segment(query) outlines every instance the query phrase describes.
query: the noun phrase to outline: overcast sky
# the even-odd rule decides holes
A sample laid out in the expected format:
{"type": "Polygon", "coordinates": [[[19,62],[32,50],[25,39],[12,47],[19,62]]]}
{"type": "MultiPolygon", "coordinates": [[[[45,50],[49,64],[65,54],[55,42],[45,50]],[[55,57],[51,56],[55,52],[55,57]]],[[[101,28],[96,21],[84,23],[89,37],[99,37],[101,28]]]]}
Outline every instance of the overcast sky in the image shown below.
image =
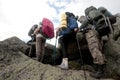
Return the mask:
{"type": "MultiPolygon", "coordinates": [[[[10,37],[15,36],[16,36],[22,40],[30,40],[30,37],[28,36],[28,32],[32,25],[34,24],[38,24],[44,16],[52,20],[54,24],[55,28],[58,27],[60,18],[60,14],[66,11],[68,11],[72,12],[76,15],[80,15],[84,14],[84,9],[92,5],[98,8],[98,7],[103,6],[106,8],[113,14],[119,13],[120,9],[120,5],[119,0],[0,0],[0,34],[0,40],[3,40],[10,37]]],[[[50,40],[53,41],[55,40],[50,40]]]]}

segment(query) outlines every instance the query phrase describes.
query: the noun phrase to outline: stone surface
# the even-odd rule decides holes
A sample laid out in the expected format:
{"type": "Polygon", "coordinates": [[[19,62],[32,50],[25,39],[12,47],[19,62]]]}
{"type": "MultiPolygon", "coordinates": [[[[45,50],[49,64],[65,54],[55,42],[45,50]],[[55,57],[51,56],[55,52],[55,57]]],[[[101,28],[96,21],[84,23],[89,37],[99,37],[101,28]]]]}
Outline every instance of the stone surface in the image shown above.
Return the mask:
{"type": "MultiPolygon", "coordinates": [[[[15,37],[11,37],[13,38],[10,38],[4,41],[0,42],[0,80],[85,80],[85,75],[87,76],[87,80],[98,80],[96,79],[95,79],[90,76],[89,77],[89,73],[87,70],[84,75],[84,70],[80,70],[76,68],[75,69],[63,70],[59,68],[56,66],[55,66],[48,64],[44,64],[37,61],[25,55],[25,49],[26,49],[30,46],[27,46],[27,44],[19,39],[20,38],[15,37]]],[[[107,70],[111,69],[115,69],[115,68],[117,69],[119,70],[120,69],[118,65],[120,64],[115,65],[115,67],[116,68],[112,67],[107,66],[110,68],[107,70]]],[[[100,79],[103,80],[115,80],[113,79],[100,79]]],[[[109,62],[108,65],[109,65],[113,63],[111,62],[109,62]]],[[[117,75],[115,74],[119,72],[115,72],[114,75],[117,75]]],[[[115,55],[112,59],[114,60],[115,55]]],[[[118,54],[116,53],[116,55],[120,55],[118,54]]],[[[107,45],[108,44],[104,45],[107,46],[107,45]]],[[[73,64],[71,63],[70,63],[71,65],[73,64]]],[[[119,61],[117,62],[119,63],[119,61]]],[[[114,64],[112,65],[114,66],[114,64]]],[[[112,73],[111,71],[110,73],[112,73]]],[[[112,53],[111,54],[112,56],[112,53]]]]}

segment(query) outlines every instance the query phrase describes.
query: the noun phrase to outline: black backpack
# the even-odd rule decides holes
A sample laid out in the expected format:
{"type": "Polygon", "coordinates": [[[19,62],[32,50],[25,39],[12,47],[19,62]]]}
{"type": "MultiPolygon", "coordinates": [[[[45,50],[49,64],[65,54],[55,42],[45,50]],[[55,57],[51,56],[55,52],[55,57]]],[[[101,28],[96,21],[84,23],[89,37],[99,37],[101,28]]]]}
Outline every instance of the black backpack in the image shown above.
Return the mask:
{"type": "Polygon", "coordinates": [[[107,18],[98,10],[93,6],[91,6],[85,9],[85,14],[87,18],[90,22],[93,26],[94,25],[95,28],[98,32],[100,36],[103,36],[108,34],[109,32],[110,34],[110,28],[109,27],[107,18]]]}
{"type": "Polygon", "coordinates": [[[95,24],[95,28],[98,32],[100,37],[101,36],[108,35],[110,32],[110,27],[108,23],[108,20],[106,18],[103,18],[99,19],[97,23],[95,24]]]}
{"type": "Polygon", "coordinates": [[[33,34],[33,33],[38,26],[37,24],[34,24],[31,28],[28,33],[29,34],[27,35],[31,37],[32,41],[36,41],[36,40],[35,36],[30,35],[33,34]]]}
{"type": "Polygon", "coordinates": [[[100,12],[93,6],[91,6],[85,9],[85,16],[86,16],[88,20],[92,22],[93,21],[95,21],[100,18],[103,17],[101,12],[100,12]]]}

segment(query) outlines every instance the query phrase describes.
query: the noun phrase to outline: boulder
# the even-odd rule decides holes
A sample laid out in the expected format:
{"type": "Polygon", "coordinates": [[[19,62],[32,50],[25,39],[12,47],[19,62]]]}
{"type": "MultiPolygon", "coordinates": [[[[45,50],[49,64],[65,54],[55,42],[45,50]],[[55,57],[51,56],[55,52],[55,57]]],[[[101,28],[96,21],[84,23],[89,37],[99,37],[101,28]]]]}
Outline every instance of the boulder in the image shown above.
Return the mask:
{"type": "MultiPolygon", "coordinates": [[[[92,80],[100,80],[98,79],[94,79],[93,77],[89,76],[89,72],[86,70],[84,74],[84,70],[68,69],[70,70],[63,70],[54,65],[48,64],[44,64],[33,59],[25,55],[25,48],[26,50],[29,46],[23,41],[16,37],[12,37],[0,42],[0,80],[85,80],[86,77],[87,79],[92,80]]],[[[115,80],[113,79],[100,79],[103,80],[115,80]]],[[[119,66],[115,66],[117,67],[119,66]]],[[[118,69],[120,68],[116,68],[118,69]]]]}
{"type": "MultiPolygon", "coordinates": [[[[79,58],[75,56],[74,55],[75,53],[73,55],[71,55],[75,57],[71,59],[69,63],[70,63],[70,69],[68,70],[63,70],[59,68],[55,65],[52,65],[52,57],[54,49],[54,45],[48,44],[46,44],[45,57],[45,64],[37,61],[25,55],[26,51],[29,47],[25,42],[16,37],[12,37],[0,42],[0,80],[85,80],[86,78],[90,80],[100,80],[94,78],[89,75],[89,70],[85,68],[86,69],[78,68],[80,65],[78,64],[76,64],[75,58],[76,57],[78,60],[80,57],[79,58]],[[77,66],[78,66],[77,69],[76,66],[77,66]]],[[[119,69],[120,63],[120,53],[119,49],[120,45],[120,39],[116,40],[118,41],[110,40],[104,45],[104,52],[107,60],[106,69],[107,70],[105,70],[109,78],[101,79],[102,80],[115,80],[113,79],[119,80],[120,72],[120,67],[119,69]]],[[[59,49],[55,49],[58,51],[56,51],[57,56],[55,60],[56,63],[61,61],[61,54],[59,49]]],[[[83,51],[82,55],[84,56],[83,59],[84,61],[86,58],[86,53],[85,55],[84,50],[86,49],[81,47],[82,52],[83,51]]],[[[76,50],[79,51],[77,47],[76,46],[76,50]]],[[[89,69],[93,69],[90,67],[89,65],[89,69]]],[[[75,42],[74,46],[77,45],[75,42]]],[[[87,57],[88,59],[89,57],[89,56],[87,57]]],[[[87,55],[89,52],[88,50],[88,52],[87,55]]],[[[86,68],[86,63],[85,66],[86,68]]],[[[73,47],[73,44],[72,45],[73,47]]]]}

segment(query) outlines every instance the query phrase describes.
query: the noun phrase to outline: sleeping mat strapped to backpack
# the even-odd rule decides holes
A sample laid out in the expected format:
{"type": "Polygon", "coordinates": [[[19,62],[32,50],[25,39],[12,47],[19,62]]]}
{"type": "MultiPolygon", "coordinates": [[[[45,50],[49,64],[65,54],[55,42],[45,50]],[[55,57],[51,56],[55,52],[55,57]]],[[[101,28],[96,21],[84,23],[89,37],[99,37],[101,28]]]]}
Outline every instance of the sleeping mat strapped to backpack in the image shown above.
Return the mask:
{"type": "Polygon", "coordinates": [[[65,35],[70,33],[73,32],[74,28],[78,28],[78,24],[76,19],[75,18],[74,14],[70,12],[65,12],[65,13],[61,15],[61,16],[60,29],[61,27],[60,35],[65,35]]]}

